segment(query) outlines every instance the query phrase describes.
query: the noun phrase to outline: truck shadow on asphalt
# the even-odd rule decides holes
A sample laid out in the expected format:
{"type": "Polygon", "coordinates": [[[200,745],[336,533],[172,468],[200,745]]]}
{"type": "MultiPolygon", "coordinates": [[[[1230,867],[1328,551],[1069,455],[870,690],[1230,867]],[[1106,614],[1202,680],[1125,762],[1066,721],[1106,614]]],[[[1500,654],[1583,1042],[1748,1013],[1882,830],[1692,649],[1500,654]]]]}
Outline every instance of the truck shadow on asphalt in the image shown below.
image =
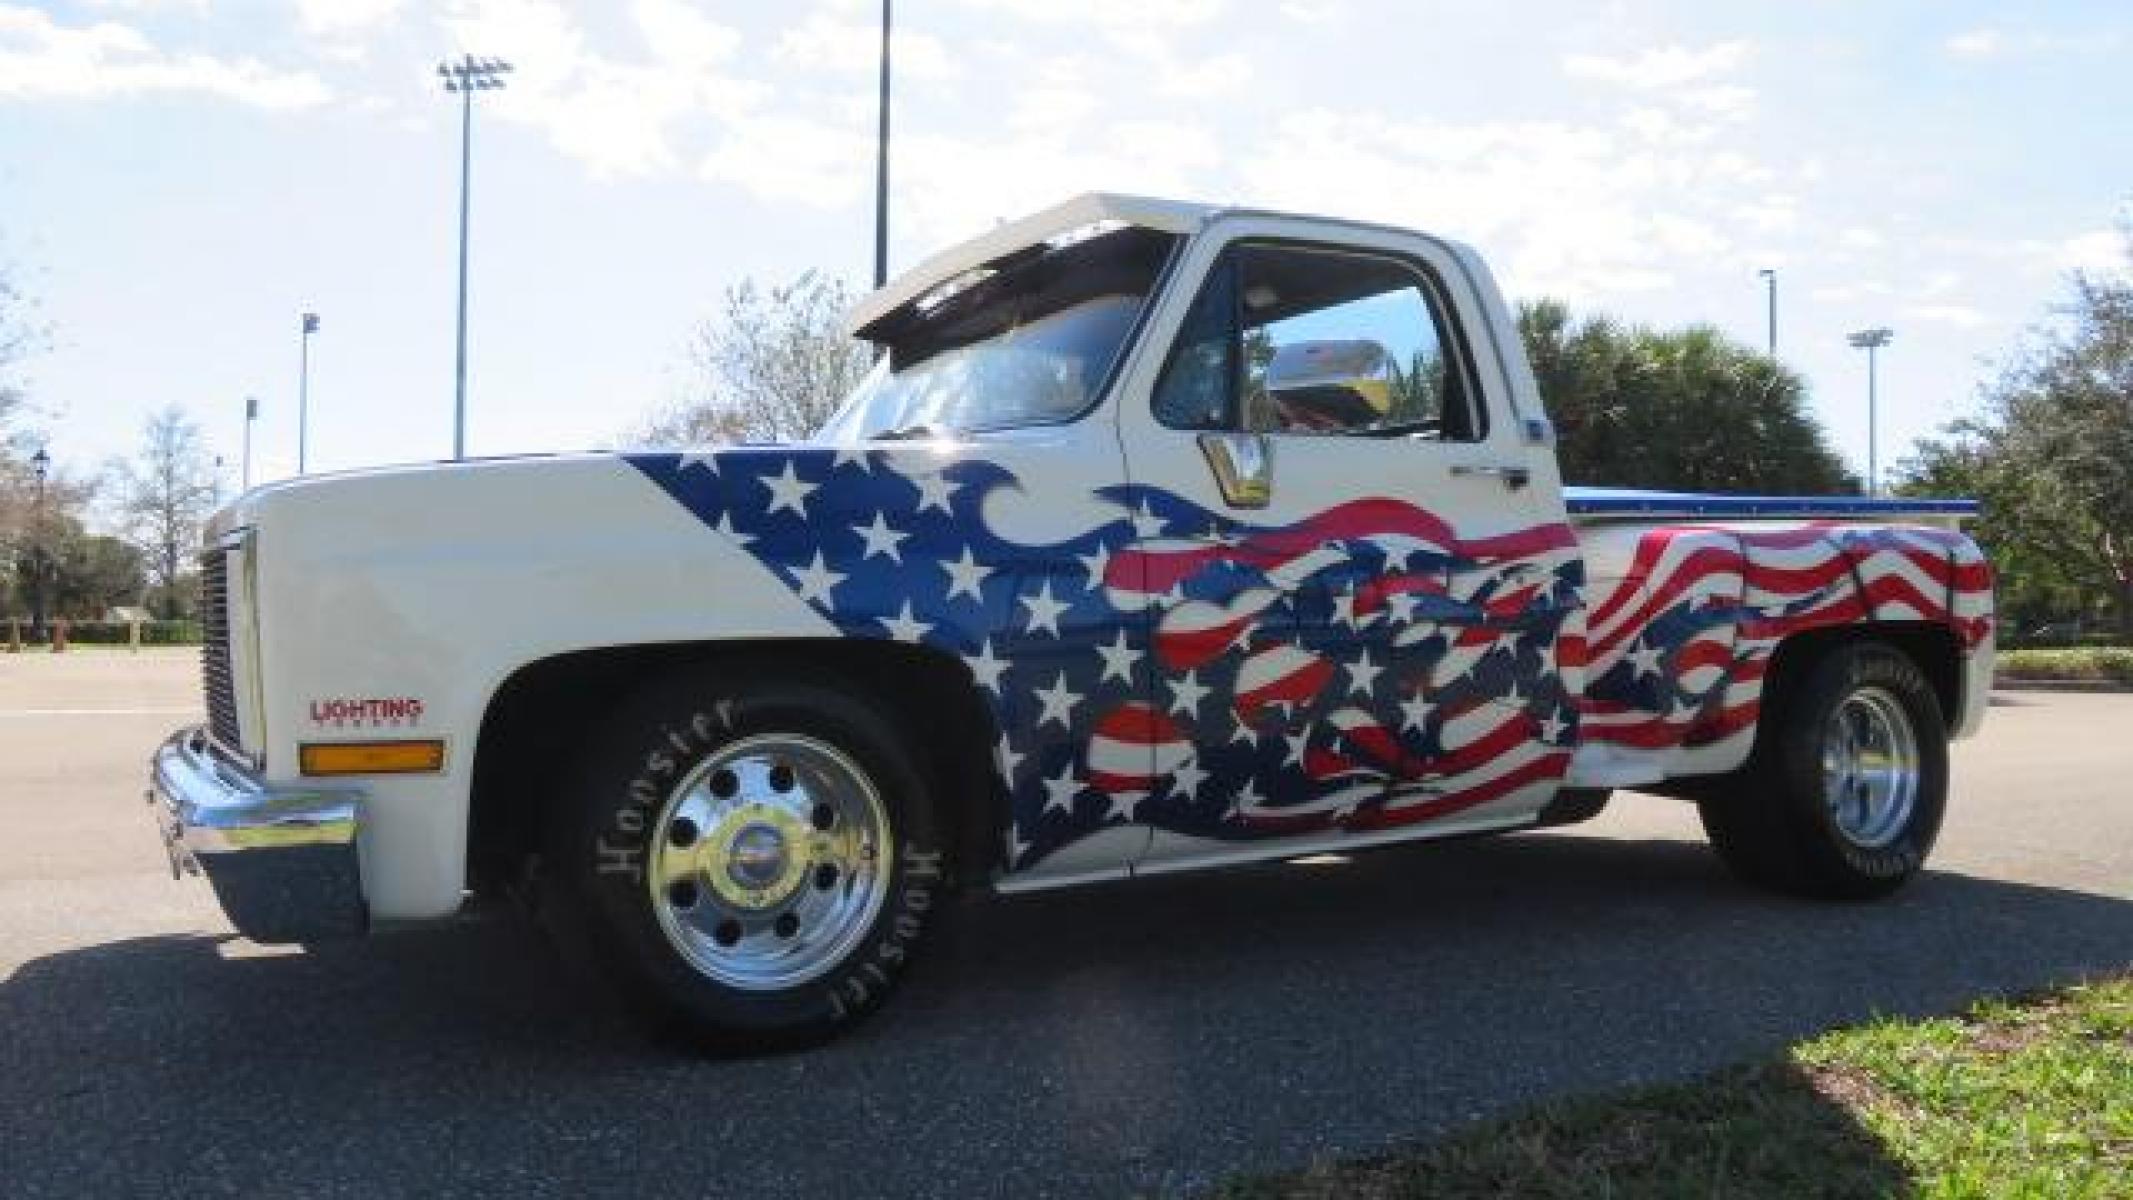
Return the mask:
{"type": "Polygon", "coordinates": [[[329,1184],[501,1185],[513,1180],[783,1194],[868,1179],[879,1192],[1193,1190],[1238,1169],[1264,1169],[1380,1149],[1542,1097],[1679,1077],[1773,1050],[1810,1032],[1880,1014],[1924,1014],[2124,967],[2133,959],[2133,902],[1938,872],[1879,905],[1819,905],[1766,896],[1734,884],[1700,843],[1545,834],[1382,851],[1344,862],[1154,880],[958,907],[889,1009],[840,1043],[805,1054],[739,1063],[698,1060],[643,1041],[572,982],[521,920],[474,922],[273,956],[220,937],[153,936],[29,961],[0,990],[0,1096],[23,1169],[87,1184],[118,1163],[167,1158],[205,1181],[253,1189],[291,1169],[329,1184]]]}

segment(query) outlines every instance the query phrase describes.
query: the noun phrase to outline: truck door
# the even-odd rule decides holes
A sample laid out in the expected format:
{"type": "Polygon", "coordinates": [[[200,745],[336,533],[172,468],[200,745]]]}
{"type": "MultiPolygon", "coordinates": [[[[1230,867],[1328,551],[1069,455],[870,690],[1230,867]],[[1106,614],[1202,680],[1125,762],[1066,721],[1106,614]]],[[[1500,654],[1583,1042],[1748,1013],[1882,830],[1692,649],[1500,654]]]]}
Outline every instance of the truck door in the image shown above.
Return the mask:
{"type": "Polygon", "coordinates": [[[1202,240],[1185,268],[1198,283],[1173,297],[1166,354],[1119,413],[1130,481],[1148,515],[1148,536],[1134,546],[1152,596],[1153,703],[1188,728],[1197,757],[1156,807],[1143,869],[1266,854],[1269,840],[1302,847],[1364,835],[1389,839],[1452,821],[1477,827],[1522,822],[1549,798],[1567,765],[1576,716],[1563,676],[1563,628],[1578,606],[1579,564],[1543,422],[1521,419],[1507,399],[1514,377],[1485,333],[1509,318],[1456,254],[1427,239],[1266,218],[1202,240]]]}

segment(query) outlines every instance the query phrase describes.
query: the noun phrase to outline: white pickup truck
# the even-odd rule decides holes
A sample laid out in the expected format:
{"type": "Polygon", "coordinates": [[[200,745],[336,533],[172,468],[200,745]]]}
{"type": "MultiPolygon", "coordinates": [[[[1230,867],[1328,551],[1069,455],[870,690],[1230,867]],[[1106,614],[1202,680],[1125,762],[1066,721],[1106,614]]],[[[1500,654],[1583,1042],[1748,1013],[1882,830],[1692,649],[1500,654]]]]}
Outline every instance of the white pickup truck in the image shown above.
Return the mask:
{"type": "Polygon", "coordinates": [[[752,1049],[818,1040],[880,1004],[950,885],[1011,892],[1584,819],[1617,787],[1693,799],[1719,855],[1749,880],[1813,897],[1874,897],[1918,872],[1943,820],[1949,740],[1979,727],[1993,659],[1991,571],[1960,525],[1967,502],[1685,495],[1562,488],[1546,415],[1503,298],[1474,252],[1435,236],[1346,221],[1091,194],[941,253],[857,305],[850,328],[883,351],[877,367],[817,438],[804,444],[534,458],[366,471],[260,487],[215,518],[207,554],[206,727],[179,732],[154,756],[151,795],[176,866],[205,871],[240,931],[275,940],[450,916],[473,890],[518,890],[655,1023],[706,1047],[752,1049]]]}

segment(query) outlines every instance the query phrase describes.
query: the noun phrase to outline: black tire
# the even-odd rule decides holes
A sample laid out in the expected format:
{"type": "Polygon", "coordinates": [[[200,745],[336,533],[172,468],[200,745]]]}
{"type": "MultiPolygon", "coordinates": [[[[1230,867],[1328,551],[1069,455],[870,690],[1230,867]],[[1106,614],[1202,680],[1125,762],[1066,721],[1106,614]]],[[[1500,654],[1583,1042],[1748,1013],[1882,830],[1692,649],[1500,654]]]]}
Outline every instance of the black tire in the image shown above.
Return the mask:
{"type": "Polygon", "coordinates": [[[1939,833],[1945,809],[1948,774],[1946,727],[1934,690],[1912,658],[1885,643],[1862,641],[1835,646],[1765,711],[1756,750],[1733,786],[1697,801],[1703,827],[1720,858],[1741,878],[1761,886],[1817,899],[1864,900],[1887,895],[1920,871],[1939,833]],[[1846,833],[1829,805],[1823,758],[1836,713],[1854,698],[1888,707],[1908,722],[1917,760],[1916,789],[1909,811],[1866,844],[1846,833]]]}
{"type": "MultiPolygon", "coordinates": [[[[879,1007],[916,953],[946,883],[945,830],[939,828],[926,778],[907,751],[901,729],[857,689],[840,680],[782,672],[782,681],[741,683],[700,673],[677,675],[648,687],[621,707],[583,750],[574,782],[548,821],[539,912],[567,955],[613,986],[631,1010],[657,1034],[715,1055],[768,1053],[812,1046],[836,1035],[879,1007]],[[848,923],[849,947],[823,965],[819,974],[787,986],[742,987],[721,981],[689,958],[663,927],[648,873],[656,865],[654,839],[673,836],[657,826],[670,801],[685,791],[722,752],[759,744],[764,736],[827,745],[869,782],[887,816],[886,840],[869,860],[887,880],[876,912],[848,923]]],[[[815,867],[803,866],[793,896],[816,884],[815,867]]],[[[717,906],[724,898],[705,893],[703,900],[717,906]]]]}

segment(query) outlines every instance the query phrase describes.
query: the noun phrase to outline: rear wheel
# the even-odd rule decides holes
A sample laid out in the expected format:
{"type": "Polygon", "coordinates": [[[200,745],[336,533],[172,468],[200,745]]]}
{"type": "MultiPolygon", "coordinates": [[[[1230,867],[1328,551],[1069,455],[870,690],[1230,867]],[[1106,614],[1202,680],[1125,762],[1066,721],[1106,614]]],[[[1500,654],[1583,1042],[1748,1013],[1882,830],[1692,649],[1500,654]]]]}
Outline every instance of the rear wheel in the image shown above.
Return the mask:
{"type": "Polygon", "coordinates": [[[575,954],[588,958],[658,1030],[719,1053],[769,1051],[819,1042],[880,1005],[917,948],[944,877],[927,782],[903,748],[899,729],[869,702],[827,680],[725,686],[678,678],[651,689],[621,711],[585,753],[571,802],[552,824],[547,871],[557,894],[554,922],[575,954]]]}
{"type": "Polygon", "coordinates": [[[1699,800],[1699,813],[1713,846],[1732,869],[1752,882],[1804,895],[1834,899],[1866,899],[1892,892],[1920,870],[1936,839],[1944,812],[1948,774],[1944,720],[1931,685],[1908,655],[1880,642],[1857,642],[1833,649],[1769,712],[1754,757],[1741,775],[1742,786],[1699,800]]]}

